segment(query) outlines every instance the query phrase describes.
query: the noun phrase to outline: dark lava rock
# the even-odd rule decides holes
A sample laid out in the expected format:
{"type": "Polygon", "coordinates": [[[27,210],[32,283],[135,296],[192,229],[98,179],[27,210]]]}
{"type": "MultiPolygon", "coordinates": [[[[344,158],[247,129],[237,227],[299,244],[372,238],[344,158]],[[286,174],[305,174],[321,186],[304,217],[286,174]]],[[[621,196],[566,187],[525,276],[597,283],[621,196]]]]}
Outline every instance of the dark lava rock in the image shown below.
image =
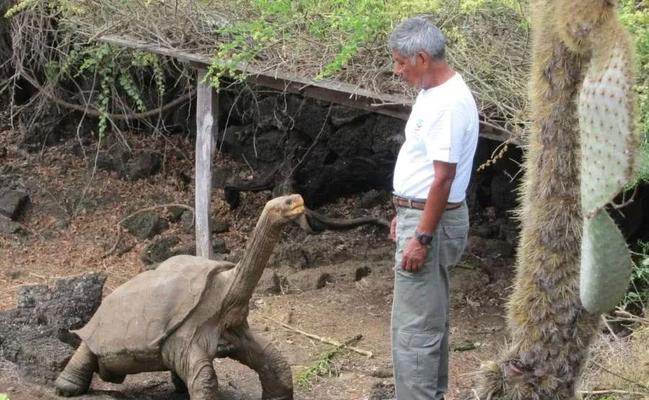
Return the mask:
{"type": "Polygon", "coordinates": [[[127,180],[134,181],[154,175],[159,172],[161,165],[162,157],[159,153],[151,151],[145,151],[132,159],[125,164],[124,174],[127,180]]]}
{"type": "Polygon", "coordinates": [[[57,280],[53,287],[42,285],[25,286],[19,290],[16,309],[0,311],[0,354],[6,359],[16,364],[25,376],[32,381],[44,384],[52,382],[68,361],[80,340],[68,330],[81,328],[93,315],[101,301],[105,275],[98,273],[90,273],[79,276],[57,280]]]}
{"type": "Polygon", "coordinates": [[[137,214],[126,220],[122,224],[131,234],[142,240],[149,239],[160,233],[169,227],[167,221],[155,212],[148,211],[137,214]]]}
{"type": "Polygon", "coordinates": [[[2,189],[0,192],[0,214],[14,220],[22,213],[29,202],[29,195],[23,191],[7,189],[2,189]]]}
{"type": "Polygon", "coordinates": [[[8,235],[24,233],[24,230],[21,225],[13,221],[9,218],[2,215],[0,215],[0,234],[10,234],[8,235]]]}
{"type": "Polygon", "coordinates": [[[180,237],[173,235],[174,236],[164,237],[154,241],[145,248],[141,258],[144,263],[148,265],[161,262],[177,254],[174,250],[174,248],[180,241],[180,237]]]}
{"type": "Polygon", "coordinates": [[[272,294],[279,294],[281,291],[280,278],[272,269],[266,268],[263,273],[256,287],[255,292],[261,294],[267,295],[272,294]]]}

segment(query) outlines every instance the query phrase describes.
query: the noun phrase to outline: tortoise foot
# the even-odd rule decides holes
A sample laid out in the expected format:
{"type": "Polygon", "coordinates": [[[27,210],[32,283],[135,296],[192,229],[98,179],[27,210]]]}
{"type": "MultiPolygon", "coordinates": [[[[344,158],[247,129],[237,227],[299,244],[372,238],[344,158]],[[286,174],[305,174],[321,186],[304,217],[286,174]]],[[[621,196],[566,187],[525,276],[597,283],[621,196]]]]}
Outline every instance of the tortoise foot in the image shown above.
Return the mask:
{"type": "Polygon", "coordinates": [[[69,397],[78,396],[87,392],[89,388],[91,382],[78,383],[80,382],[75,382],[62,375],[60,375],[55,382],[56,391],[57,395],[65,397],[69,397]]]}

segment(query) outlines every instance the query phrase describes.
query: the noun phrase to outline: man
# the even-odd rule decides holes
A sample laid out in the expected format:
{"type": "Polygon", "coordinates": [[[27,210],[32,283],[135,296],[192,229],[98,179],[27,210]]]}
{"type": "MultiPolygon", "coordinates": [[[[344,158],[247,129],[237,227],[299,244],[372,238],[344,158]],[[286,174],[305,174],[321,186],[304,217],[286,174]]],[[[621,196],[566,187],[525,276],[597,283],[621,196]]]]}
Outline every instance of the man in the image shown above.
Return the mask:
{"type": "Polygon", "coordinates": [[[448,273],[450,268],[459,261],[467,241],[469,223],[465,195],[471,173],[478,136],[478,114],[474,98],[461,76],[445,62],[445,40],[440,30],[424,17],[415,17],[404,21],[397,26],[389,39],[394,65],[394,72],[410,85],[420,90],[405,129],[405,139],[398,156],[394,173],[394,202],[397,213],[391,224],[390,236],[396,243],[394,296],[392,314],[392,346],[396,396],[398,400],[442,400],[447,389],[448,373],[448,273]]]}

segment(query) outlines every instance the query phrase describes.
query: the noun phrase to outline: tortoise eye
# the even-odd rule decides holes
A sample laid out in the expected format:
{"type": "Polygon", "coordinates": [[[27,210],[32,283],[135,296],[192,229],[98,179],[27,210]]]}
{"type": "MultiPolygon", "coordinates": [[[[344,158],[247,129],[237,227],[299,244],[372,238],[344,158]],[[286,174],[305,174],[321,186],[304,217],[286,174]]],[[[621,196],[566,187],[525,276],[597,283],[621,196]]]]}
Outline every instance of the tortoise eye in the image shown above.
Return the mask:
{"type": "Polygon", "coordinates": [[[290,198],[289,198],[285,200],[285,204],[288,206],[290,206],[292,202],[290,198]]]}

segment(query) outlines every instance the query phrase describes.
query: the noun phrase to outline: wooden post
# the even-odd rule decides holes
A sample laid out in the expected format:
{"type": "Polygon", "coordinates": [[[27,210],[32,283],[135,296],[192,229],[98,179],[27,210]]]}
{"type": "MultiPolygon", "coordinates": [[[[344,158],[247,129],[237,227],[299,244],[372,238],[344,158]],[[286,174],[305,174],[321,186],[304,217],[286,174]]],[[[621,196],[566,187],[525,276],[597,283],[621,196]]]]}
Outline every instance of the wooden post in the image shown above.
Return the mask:
{"type": "Polygon", "coordinates": [[[210,199],[212,190],[212,161],[215,145],[215,138],[218,132],[218,96],[208,82],[204,81],[207,71],[199,68],[197,79],[197,103],[196,114],[197,130],[195,159],[195,218],[196,240],[196,255],[212,259],[213,251],[211,244],[210,209],[210,199]]]}

